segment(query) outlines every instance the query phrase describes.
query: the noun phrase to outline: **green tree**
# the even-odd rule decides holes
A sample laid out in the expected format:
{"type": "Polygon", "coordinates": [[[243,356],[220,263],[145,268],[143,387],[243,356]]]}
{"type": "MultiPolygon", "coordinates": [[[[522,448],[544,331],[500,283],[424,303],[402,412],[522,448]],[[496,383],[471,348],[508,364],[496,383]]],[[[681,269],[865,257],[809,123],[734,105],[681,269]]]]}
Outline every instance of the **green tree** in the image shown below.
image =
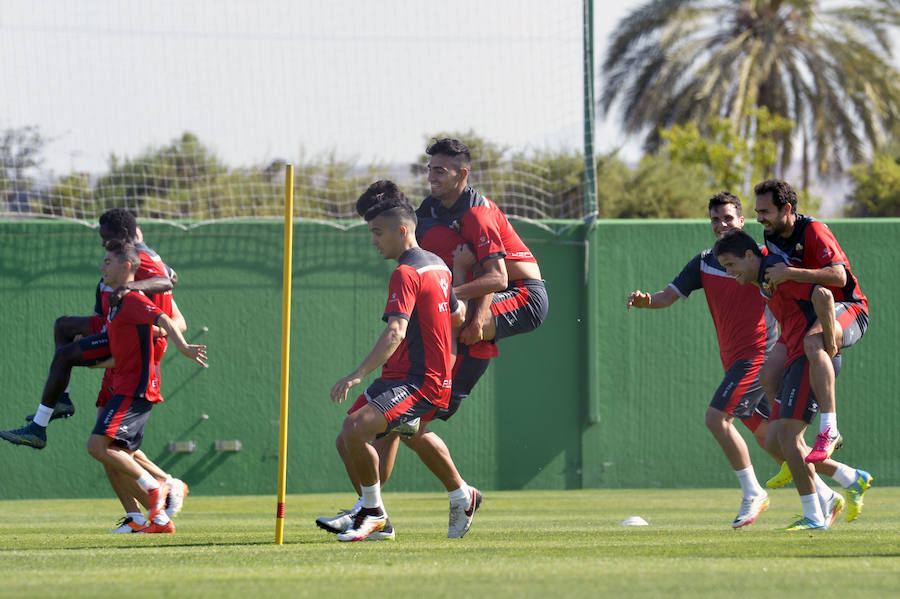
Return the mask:
{"type": "Polygon", "coordinates": [[[859,163],[850,168],[850,174],[854,182],[854,189],[848,196],[848,205],[845,211],[848,216],[879,217],[900,217],[900,148],[895,148],[894,152],[876,151],[870,163],[859,163]]]}
{"type": "Polygon", "coordinates": [[[748,204],[750,190],[754,183],[773,176],[778,157],[777,148],[777,137],[793,128],[793,123],[762,108],[751,111],[754,122],[754,132],[747,136],[740,135],[733,124],[725,119],[710,119],[706,135],[693,123],[673,126],[659,132],[664,144],[661,151],[667,154],[674,162],[699,168],[704,173],[706,182],[712,189],[732,191],[743,197],[745,213],[752,213],[752,205],[748,204]]]}
{"type": "Polygon", "coordinates": [[[614,152],[599,157],[597,161],[598,203],[598,218],[699,218],[705,216],[706,201],[716,192],[705,183],[706,174],[699,165],[677,163],[665,154],[649,154],[644,156],[636,167],[631,168],[614,152]]]}
{"type": "Polygon", "coordinates": [[[602,68],[605,79],[600,105],[603,114],[621,104],[624,128],[632,134],[650,130],[645,142],[648,150],[655,150],[662,142],[659,131],[677,124],[693,123],[706,135],[715,117],[731,120],[740,136],[753,132],[752,108],[761,107],[796,124],[795,129],[773,135],[778,157],[776,174],[782,175],[795,155],[794,142],[799,139],[803,173],[802,188],[808,188],[811,167],[814,163],[820,172],[840,169],[844,162],[861,160],[870,143],[883,137],[900,118],[900,75],[891,62],[891,44],[900,21],[900,4],[895,0],[872,0],[863,4],[844,5],[808,0],[724,0],[715,4],[700,0],[649,0],[622,19],[609,43],[602,68]]]}
{"type": "Polygon", "coordinates": [[[26,126],[18,128],[6,128],[0,136],[0,199],[12,198],[22,192],[26,192],[32,188],[34,183],[34,171],[39,168],[43,161],[41,154],[47,141],[36,126],[26,126]]]}

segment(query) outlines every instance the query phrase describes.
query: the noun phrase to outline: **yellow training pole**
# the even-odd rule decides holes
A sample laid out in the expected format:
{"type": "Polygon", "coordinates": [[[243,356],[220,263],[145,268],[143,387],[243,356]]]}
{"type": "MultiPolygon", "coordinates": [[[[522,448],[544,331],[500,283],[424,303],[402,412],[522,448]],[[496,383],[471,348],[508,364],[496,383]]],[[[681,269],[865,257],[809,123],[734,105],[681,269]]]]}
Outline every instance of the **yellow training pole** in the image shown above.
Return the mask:
{"type": "Polygon", "coordinates": [[[293,165],[289,164],[286,166],[285,199],[283,294],[282,343],[280,393],[280,417],[279,440],[278,485],[275,543],[281,545],[283,540],[286,486],[288,411],[289,368],[291,317],[292,250],[293,191],[294,183],[293,165]]]}

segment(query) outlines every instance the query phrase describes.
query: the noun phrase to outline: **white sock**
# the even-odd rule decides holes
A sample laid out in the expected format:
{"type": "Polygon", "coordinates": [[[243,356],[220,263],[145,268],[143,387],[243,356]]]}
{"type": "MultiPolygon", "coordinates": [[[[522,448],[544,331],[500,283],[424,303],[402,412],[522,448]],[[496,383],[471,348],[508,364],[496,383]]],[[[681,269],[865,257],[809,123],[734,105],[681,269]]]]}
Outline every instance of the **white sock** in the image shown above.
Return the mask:
{"type": "Polygon", "coordinates": [[[155,523],[161,526],[164,526],[170,522],[170,518],[164,511],[160,511],[158,515],[154,519],[154,523],[155,523]]]}
{"type": "Polygon", "coordinates": [[[836,471],[832,477],[842,488],[847,488],[856,482],[858,477],[857,470],[842,463],[837,463],[836,471]]]}
{"type": "Polygon", "coordinates": [[[462,505],[467,508],[469,504],[471,493],[470,488],[464,481],[459,488],[453,491],[447,492],[449,500],[453,504],[462,505]]]}
{"type": "Polygon", "coordinates": [[[814,473],[813,478],[817,494],[819,497],[822,504],[832,499],[835,493],[821,478],[819,475],[814,473]]]}
{"type": "Polygon", "coordinates": [[[377,480],[373,486],[367,486],[361,485],[363,507],[368,508],[375,508],[382,505],[382,500],[380,490],[380,484],[377,480]]]}
{"type": "Polygon", "coordinates": [[[130,517],[135,524],[142,526],[148,524],[144,516],[141,512],[127,512],[125,517],[130,517]]]}
{"type": "Polygon", "coordinates": [[[822,433],[829,427],[832,429],[832,434],[837,433],[838,430],[837,425],[837,419],[836,412],[826,413],[822,412],[820,415],[819,432],[822,433]]]}
{"type": "Polygon", "coordinates": [[[142,473],[137,480],[138,485],[145,491],[159,488],[159,483],[156,478],[151,475],[145,470],[141,469],[142,473]]]}
{"type": "Polygon", "coordinates": [[[762,496],[766,495],[765,491],[761,486],[755,476],[754,470],[752,465],[744,469],[734,471],[740,483],[742,491],[743,497],[746,498],[762,496]]]}
{"type": "Polygon", "coordinates": [[[801,495],[800,498],[804,516],[811,521],[820,525],[824,525],[825,521],[823,513],[816,493],[808,495],[801,495]]]}
{"type": "Polygon", "coordinates": [[[48,425],[54,409],[50,407],[44,406],[42,403],[38,408],[33,420],[36,425],[43,427],[47,427],[48,425]]]}

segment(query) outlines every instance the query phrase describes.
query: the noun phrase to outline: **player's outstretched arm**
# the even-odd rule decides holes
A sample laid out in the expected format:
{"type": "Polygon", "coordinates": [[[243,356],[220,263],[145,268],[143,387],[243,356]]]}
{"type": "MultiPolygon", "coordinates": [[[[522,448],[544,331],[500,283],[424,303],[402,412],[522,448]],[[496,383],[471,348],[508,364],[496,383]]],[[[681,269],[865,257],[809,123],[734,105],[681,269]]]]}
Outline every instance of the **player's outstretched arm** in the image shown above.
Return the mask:
{"type": "Polygon", "coordinates": [[[644,308],[657,309],[667,307],[679,299],[679,294],[670,286],[667,287],[651,295],[651,294],[638,290],[633,291],[627,298],[626,303],[626,309],[629,310],[633,307],[636,308],[644,308]]]}
{"type": "Polygon", "coordinates": [[[184,338],[176,323],[165,314],[160,314],[155,324],[165,330],[169,339],[175,343],[180,353],[198,363],[205,368],[207,366],[206,345],[196,345],[188,344],[184,338]]]}
{"type": "Polygon", "coordinates": [[[342,378],[332,387],[330,395],[332,401],[341,402],[345,400],[350,389],[361,382],[366,375],[385,362],[396,350],[405,337],[408,325],[408,321],[404,318],[397,316],[390,316],[386,327],[379,337],[370,353],[354,371],[342,378]]]}

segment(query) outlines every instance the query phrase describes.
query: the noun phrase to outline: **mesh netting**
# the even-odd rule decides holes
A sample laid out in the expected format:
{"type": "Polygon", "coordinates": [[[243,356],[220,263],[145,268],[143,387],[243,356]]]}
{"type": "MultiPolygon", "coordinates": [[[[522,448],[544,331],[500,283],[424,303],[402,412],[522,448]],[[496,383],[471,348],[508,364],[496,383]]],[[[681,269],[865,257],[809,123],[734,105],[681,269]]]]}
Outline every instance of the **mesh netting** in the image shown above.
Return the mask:
{"type": "Polygon", "coordinates": [[[320,3],[286,2],[107,3],[97,0],[74,3],[34,0],[6,3],[0,18],[0,83],[8,109],[0,117],[0,216],[44,216],[91,221],[109,207],[128,207],[142,219],[207,221],[281,216],[283,208],[284,163],[294,163],[296,218],[328,220],[354,217],[353,205],[360,192],[376,178],[394,178],[412,199],[426,195],[424,149],[432,136],[458,136],[473,148],[472,183],[511,215],[535,219],[582,217],[582,2],[520,1],[512,15],[500,5],[464,0],[445,12],[417,0],[380,3],[337,2],[313,11],[320,3]]]}

